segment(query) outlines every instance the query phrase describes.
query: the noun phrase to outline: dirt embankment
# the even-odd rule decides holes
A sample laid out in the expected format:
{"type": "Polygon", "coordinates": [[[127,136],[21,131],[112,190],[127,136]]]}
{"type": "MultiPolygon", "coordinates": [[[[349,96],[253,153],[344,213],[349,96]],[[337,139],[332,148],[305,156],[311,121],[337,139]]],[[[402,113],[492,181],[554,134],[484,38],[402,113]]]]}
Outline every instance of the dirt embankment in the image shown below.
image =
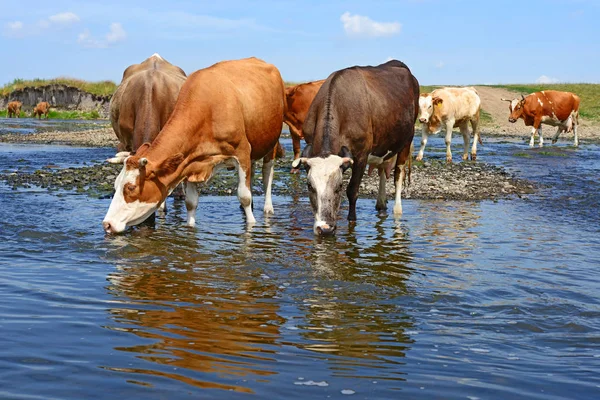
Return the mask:
{"type": "Polygon", "coordinates": [[[25,109],[30,109],[34,107],[41,101],[46,101],[50,103],[51,107],[69,110],[87,111],[87,112],[95,110],[104,118],[108,117],[110,100],[111,96],[102,96],[89,93],[78,88],[61,84],[51,84],[46,86],[34,87],[27,87],[15,90],[8,95],[0,97],[0,109],[5,109],[10,101],[17,100],[22,102],[25,109]]]}
{"type": "MultiPolygon", "coordinates": [[[[506,89],[486,86],[475,86],[482,102],[482,109],[492,117],[492,121],[484,124],[482,127],[483,136],[487,135],[516,136],[530,136],[531,132],[531,127],[527,127],[522,120],[512,123],[507,120],[510,114],[508,102],[500,100],[503,98],[509,99],[520,98],[520,94],[506,89]]],[[[596,125],[580,117],[580,125],[578,131],[579,138],[588,139],[600,139],[600,126],[596,125]]],[[[543,125],[543,130],[545,137],[556,132],[556,128],[547,125],[543,125]]],[[[568,134],[562,133],[559,139],[573,141],[573,133],[568,134]]]]}

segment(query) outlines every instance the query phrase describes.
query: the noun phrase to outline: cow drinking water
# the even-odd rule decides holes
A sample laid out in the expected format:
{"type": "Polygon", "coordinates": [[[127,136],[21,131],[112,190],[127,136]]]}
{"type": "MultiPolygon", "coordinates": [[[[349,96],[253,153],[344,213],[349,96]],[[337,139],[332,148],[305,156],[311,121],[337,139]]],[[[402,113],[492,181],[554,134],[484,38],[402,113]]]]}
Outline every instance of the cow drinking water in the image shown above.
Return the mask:
{"type": "Polygon", "coordinates": [[[335,231],[343,184],[343,172],[352,166],[352,175],[347,188],[349,203],[348,220],[356,220],[356,203],[360,184],[367,165],[376,166],[380,175],[379,193],[376,208],[382,212],[386,207],[385,182],[391,168],[395,166],[394,176],[396,185],[394,215],[402,215],[401,198],[402,183],[406,175],[410,173],[410,152],[414,131],[414,125],[418,110],[419,84],[406,65],[399,61],[393,60],[375,67],[352,67],[335,72],[328,77],[311,104],[303,129],[307,144],[300,158],[294,161],[293,168],[303,164],[308,172],[307,177],[310,201],[315,217],[313,230],[317,234],[331,234],[335,231]],[[403,168],[408,161],[408,169],[403,168]]]}
{"type": "Polygon", "coordinates": [[[193,226],[199,197],[196,185],[208,181],[222,167],[235,168],[239,175],[238,198],[245,212],[247,224],[253,224],[255,220],[252,210],[251,177],[253,160],[263,159],[263,183],[265,187],[264,213],[273,213],[271,190],[273,174],[273,160],[283,121],[284,103],[284,85],[279,72],[274,66],[256,58],[221,62],[192,74],[183,85],[171,117],[152,143],[144,143],[135,154],[124,159],[124,166],[115,183],[115,193],[103,222],[104,230],[108,233],[122,232],[129,226],[141,223],[163,202],[168,194],[181,182],[186,180],[186,206],[188,213],[188,225],[193,226]]]}

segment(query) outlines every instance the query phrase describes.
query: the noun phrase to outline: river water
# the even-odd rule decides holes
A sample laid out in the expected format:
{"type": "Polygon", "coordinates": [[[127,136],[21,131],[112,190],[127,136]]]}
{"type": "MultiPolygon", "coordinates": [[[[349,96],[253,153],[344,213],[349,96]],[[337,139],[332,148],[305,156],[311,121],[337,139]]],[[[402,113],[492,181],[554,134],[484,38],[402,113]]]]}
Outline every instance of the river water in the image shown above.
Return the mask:
{"type": "MultiPolygon", "coordinates": [[[[402,220],[377,216],[372,199],[359,199],[357,225],[345,223],[346,203],[336,237],[321,239],[312,235],[312,215],[307,198],[275,197],[275,216],[265,219],[261,214],[263,197],[255,197],[257,225],[247,230],[236,197],[201,197],[196,229],[185,227],[185,205],[176,201],[165,219],[157,218],[156,228],[140,227],[118,236],[105,236],[100,225],[110,200],[33,188],[15,190],[0,182],[0,398],[47,399],[112,399],[117,396],[150,399],[205,398],[233,399],[253,396],[262,399],[350,398],[371,399],[591,399],[600,397],[600,216],[600,146],[586,142],[578,150],[565,145],[530,150],[521,140],[489,139],[479,153],[480,161],[503,165],[519,176],[542,184],[539,192],[526,198],[500,201],[462,202],[405,200],[402,220]]],[[[0,145],[0,170],[34,169],[44,165],[71,166],[103,159],[114,150],[42,146],[0,145]]],[[[428,149],[443,148],[442,139],[433,137],[428,149]]],[[[442,157],[444,152],[429,152],[425,156],[442,157]]]]}

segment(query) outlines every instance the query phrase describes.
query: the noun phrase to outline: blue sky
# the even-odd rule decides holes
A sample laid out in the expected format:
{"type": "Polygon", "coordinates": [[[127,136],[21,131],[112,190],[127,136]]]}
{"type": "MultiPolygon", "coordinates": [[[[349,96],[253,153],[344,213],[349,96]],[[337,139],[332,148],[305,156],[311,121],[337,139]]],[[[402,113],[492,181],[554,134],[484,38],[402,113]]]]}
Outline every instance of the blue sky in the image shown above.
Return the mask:
{"type": "Polygon", "coordinates": [[[422,84],[457,84],[548,82],[600,82],[600,1],[590,0],[451,1],[445,0],[345,1],[162,1],[144,0],[66,1],[62,0],[17,2],[0,0],[0,33],[2,37],[0,71],[0,85],[19,78],[69,76],[89,80],[111,79],[119,83],[123,70],[130,64],[139,62],[156,52],[189,73],[222,60],[256,56],[277,65],[285,80],[301,81],[325,78],[333,71],[353,65],[377,65],[393,57],[406,62],[422,84]]]}

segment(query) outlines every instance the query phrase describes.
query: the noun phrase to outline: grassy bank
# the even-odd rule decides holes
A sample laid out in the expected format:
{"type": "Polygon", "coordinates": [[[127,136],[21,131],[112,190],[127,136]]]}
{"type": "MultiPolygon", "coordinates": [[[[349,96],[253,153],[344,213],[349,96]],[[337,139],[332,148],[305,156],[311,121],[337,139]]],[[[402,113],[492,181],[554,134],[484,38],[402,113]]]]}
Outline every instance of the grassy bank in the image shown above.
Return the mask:
{"type": "MultiPolygon", "coordinates": [[[[48,115],[49,119],[74,120],[91,120],[100,119],[101,117],[98,111],[94,110],[90,112],[79,111],[75,110],[71,111],[67,110],[57,110],[51,109],[48,115]]],[[[21,111],[20,118],[33,118],[33,113],[21,111]]],[[[0,117],[5,118],[7,117],[7,110],[0,110],[0,117]]]]}
{"type": "Polygon", "coordinates": [[[520,93],[527,94],[543,90],[554,90],[571,92],[576,94],[581,98],[580,111],[580,115],[587,120],[600,121],[600,84],[591,84],[583,83],[565,84],[561,83],[559,84],[523,84],[501,85],[494,85],[491,87],[498,87],[520,93]]]}
{"type": "Polygon", "coordinates": [[[92,94],[99,95],[112,95],[116,89],[117,85],[111,81],[106,81],[90,82],[72,78],[60,77],[53,79],[41,79],[37,78],[32,80],[16,79],[13,82],[5,84],[0,90],[0,95],[5,96],[13,92],[13,91],[28,87],[37,87],[46,86],[52,84],[61,84],[74,87],[92,94]]]}

